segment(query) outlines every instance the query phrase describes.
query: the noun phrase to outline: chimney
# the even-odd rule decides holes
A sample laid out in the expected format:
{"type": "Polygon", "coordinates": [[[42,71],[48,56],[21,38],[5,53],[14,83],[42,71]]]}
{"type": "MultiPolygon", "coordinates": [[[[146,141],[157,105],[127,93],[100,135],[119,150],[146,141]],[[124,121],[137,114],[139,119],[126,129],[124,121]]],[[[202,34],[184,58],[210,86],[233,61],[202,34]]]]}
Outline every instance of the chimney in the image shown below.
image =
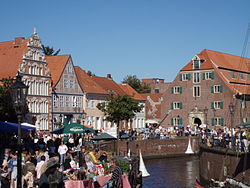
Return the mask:
{"type": "Polygon", "coordinates": [[[16,45],[21,44],[22,44],[25,39],[24,37],[18,37],[14,39],[14,44],[18,44],[16,45]]]}
{"type": "Polygon", "coordinates": [[[112,78],[111,74],[107,74],[107,78],[112,79],[112,78]]]}

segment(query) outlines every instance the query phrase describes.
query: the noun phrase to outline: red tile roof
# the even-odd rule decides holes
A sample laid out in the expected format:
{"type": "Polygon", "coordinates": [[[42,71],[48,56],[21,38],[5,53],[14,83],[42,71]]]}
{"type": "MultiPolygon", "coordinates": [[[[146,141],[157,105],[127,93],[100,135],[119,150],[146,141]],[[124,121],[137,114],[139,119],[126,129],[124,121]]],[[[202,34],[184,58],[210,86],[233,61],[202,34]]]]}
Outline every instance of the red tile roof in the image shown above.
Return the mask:
{"type": "Polygon", "coordinates": [[[131,96],[133,99],[143,101],[146,99],[140,95],[142,94],[140,94],[129,85],[127,84],[119,84],[119,85],[126,94],[127,92],[127,95],[131,96]]]}
{"type": "Polygon", "coordinates": [[[83,92],[87,93],[104,94],[108,95],[109,93],[106,91],[101,87],[94,81],[91,78],[85,71],[78,66],[74,66],[77,77],[79,83],[81,88],[82,88],[83,92]]]}
{"type": "MultiPolygon", "coordinates": [[[[225,83],[234,93],[235,94],[250,94],[250,78],[243,74],[248,74],[250,74],[250,59],[248,58],[243,58],[239,56],[236,56],[224,53],[205,49],[199,54],[197,56],[204,61],[201,65],[199,70],[214,69],[215,71],[221,78],[225,83]],[[242,73],[245,77],[244,79],[240,79],[238,75],[238,73],[242,73]],[[235,78],[232,78],[230,75],[231,71],[235,73],[235,78]],[[249,84],[247,85],[241,85],[243,84],[249,84]]],[[[187,65],[182,68],[181,71],[193,71],[193,63],[191,60],[187,65]]]]}
{"type": "Polygon", "coordinates": [[[114,93],[114,94],[121,95],[126,95],[126,94],[119,86],[116,82],[109,78],[102,77],[92,76],[91,78],[101,87],[109,93],[115,92],[114,93]]]}
{"type": "Polygon", "coordinates": [[[30,40],[28,39],[23,38],[19,37],[21,38],[16,38],[15,40],[6,42],[0,42],[0,67],[1,65],[0,73],[0,77],[3,78],[7,78],[11,77],[12,78],[16,76],[20,63],[22,63],[22,58],[25,52],[27,52],[27,42],[30,40]]]}
{"type": "Polygon", "coordinates": [[[67,63],[70,57],[70,55],[58,55],[54,56],[46,56],[46,60],[48,64],[48,66],[51,72],[52,81],[53,85],[53,87],[57,84],[60,78],[67,63]]]}

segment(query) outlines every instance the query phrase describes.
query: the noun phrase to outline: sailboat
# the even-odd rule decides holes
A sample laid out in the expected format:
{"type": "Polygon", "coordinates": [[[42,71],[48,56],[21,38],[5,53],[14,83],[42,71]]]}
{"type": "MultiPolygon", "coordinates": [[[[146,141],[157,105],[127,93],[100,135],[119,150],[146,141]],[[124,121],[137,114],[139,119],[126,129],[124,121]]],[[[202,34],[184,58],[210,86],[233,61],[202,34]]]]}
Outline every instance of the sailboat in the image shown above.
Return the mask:
{"type": "Polygon", "coordinates": [[[141,150],[139,150],[140,162],[139,170],[142,172],[142,177],[146,177],[150,176],[150,175],[147,170],[144,163],[141,152],[141,150]]]}
{"type": "Polygon", "coordinates": [[[189,137],[189,141],[188,146],[186,150],[185,154],[194,154],[193,150],[192,150],[190,138],[189,137]]]}

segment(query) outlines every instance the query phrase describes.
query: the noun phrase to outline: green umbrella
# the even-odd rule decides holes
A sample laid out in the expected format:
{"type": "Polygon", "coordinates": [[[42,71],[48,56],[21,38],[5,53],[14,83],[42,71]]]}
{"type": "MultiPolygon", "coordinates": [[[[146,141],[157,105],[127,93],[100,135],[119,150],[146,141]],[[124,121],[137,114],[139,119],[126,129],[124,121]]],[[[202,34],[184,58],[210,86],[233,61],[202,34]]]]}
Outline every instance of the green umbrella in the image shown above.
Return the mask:
{"type": "Polygon", "coordinates": [[[101,133],[100,135],[96,136],[93,138],[91,139],[94,140],[98,141],[101,140],[116,140],[116,138],[107,133],[101,133]]]}
{"type": "Polygon", "coordinates": [[[242,123],[237,126],[237,127],[242,129],[249,128],[250,128],[250,121],[244,123],[242,123]]]}
{"type": "Polygon", "coordinates": [[[57,134],[67,134],[82,133],[95,133],[95,130],[91,128],[89,128],[77,123],[73,123],[66,125],[63,127],[59,129],[53,131],[50,133],[57,134]]]}

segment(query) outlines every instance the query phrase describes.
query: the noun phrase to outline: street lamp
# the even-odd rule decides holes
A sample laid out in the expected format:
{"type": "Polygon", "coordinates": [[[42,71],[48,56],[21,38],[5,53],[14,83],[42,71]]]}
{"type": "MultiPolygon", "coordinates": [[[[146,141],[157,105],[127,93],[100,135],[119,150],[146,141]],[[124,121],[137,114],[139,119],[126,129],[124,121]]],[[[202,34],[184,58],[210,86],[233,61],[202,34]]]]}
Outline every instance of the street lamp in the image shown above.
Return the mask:
{"type": "Polygon", "coordinates": [[[207,125],[208,124],[207,120],[208,108],[206,106],[204,110],[205,118],[205,124],[207,125]]]}
{"type": "Polygon", "coordinates": [[[229,105],[229,109],[231,116],[231,129],[233,126],[233,115],[235,111],[235,107],[232,103],[232,101],[229,105]]]}
{"type": "Polygon", "coordinates": [[[22,169],[21,162],[22,164],[21,154],[22,150],[21,145],[21,126],[22,116],[24,112],[26,105],[26,99],[28,91],[28,86],[25,85],[21,80],[22,77],[21,76],[19,72],[18,71],[18,75],[16,77],[16,81],[12,84],[11,89],[11,94],[13,105],[17,115],[18,123],[18,136],[17,147],[18,152],[17,165],[18,169],[17,180],[17,187],[20,188],[22,187],[22,169]]]}

